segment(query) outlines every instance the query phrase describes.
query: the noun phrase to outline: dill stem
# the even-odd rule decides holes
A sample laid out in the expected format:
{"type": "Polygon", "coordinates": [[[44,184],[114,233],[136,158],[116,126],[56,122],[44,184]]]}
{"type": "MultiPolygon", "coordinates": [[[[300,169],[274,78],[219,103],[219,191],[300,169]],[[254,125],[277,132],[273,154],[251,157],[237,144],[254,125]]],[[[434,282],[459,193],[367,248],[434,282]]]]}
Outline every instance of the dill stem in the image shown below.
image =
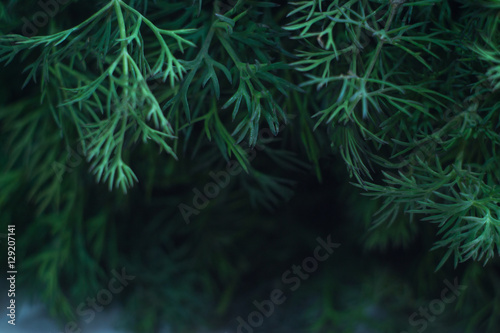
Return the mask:
{"type": "Polygon", "coordinates": [[[127,37],[125,24],[123,15],[120,4],[121,0],[114,0],[114,5],[118,23],[120,31],[121,45],[122,50],[123,68],[123,72],[122,77],[126,80],[128,80],[128,66],[127,57],[124,56],[124,53],[127,53],[127,49],[128,43],[126,39],[127,37]]]}
{"type": "MultiPolygon", "coordinates": [[[[385,43],[385,41],[379,39],[379,41],[374,55],[364,76],[365,79],[369,77],[371,74],[373,70],[382,48],[385,43]]],[[[387,31],[392,23],[394,17],[396,13],[396,10],[398,6],[398,3],[396,3],[391,5],[391,12],[388,18],[384,27],[384,32],[388,32],[387,31]]]]}

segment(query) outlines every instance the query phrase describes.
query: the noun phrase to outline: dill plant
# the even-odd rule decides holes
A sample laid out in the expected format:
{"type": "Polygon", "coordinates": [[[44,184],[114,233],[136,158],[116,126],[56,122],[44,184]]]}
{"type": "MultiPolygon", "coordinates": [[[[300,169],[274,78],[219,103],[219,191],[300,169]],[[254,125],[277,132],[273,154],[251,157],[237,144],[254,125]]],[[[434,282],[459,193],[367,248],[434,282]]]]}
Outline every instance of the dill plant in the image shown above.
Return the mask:
{"type": "MultiPolygon", "coordinates": [[[[350,188],[378,200],[363,207],[376,213],[366,240],[365,247],[403,246],[425,232],[427,220],[436,226],[432,249],[439,250],[433,269],[444,269],[448,262],[476,269],[468,260],[486,263],[498,256],[500,240],[498,133],[500,63],[497,1],[447,0],[317,0],[292,2],[195,0],[178,1],[116,0],[96,1],[86,5],[74,0],[67,8],[82,8],[78,23],[58,15],[37,36],[27,37],[16,33],[20,22],[8,17],[22,14],[18,0],[0,4],[0,61],[7,65],[5,73],[23,75],[25,83],[14,80],[16,87],[25,89],[21,99],[2,94],[0,115],[2,140],[0,205],[3,223],[19,218],[12,204],[29,197],[36,212],[21,214],[27,222],[20,248],[31,257],[23,263],[26,272],[34,272],[47,287],[42,294],[57,316],[75,318],[71,304],[105,279],[105,270],[125,260],[131,269],[144,270],[144,262],[131,255],[144,247],[148,261],[164,255],[166,264],[157,266],[158,276],[143,274],[139,288],[155,287],[128,295],[129,307],[143,320],[134,328],[138,331],[155,331],[160,320],[169,320],[183,327],[201,308],[193,303],[184,311],[163,304],[166,298],[185,305],[201,288],[204,302],[214,305],[219,316],[227,312],[245,261],[245,254],[255,250],[249,245],[238,255],[219,247],[209,254],[207,239],[242,240],[241,232],[227,230],[228,216],[219,216],[220,223],[208,223],[206,217],[200,217],[200,226],[184,227],[175,208],[177,200],[189,200],[189,194],[174,192],[204,181],[197,171],[218,168],[234,158],[245,171],[221,196],[242,199],[233,207],[224,207],[237,216],[235,207],[275,207],[292,196],[293,181],[282,178],[281,172],[296,174],[309,170],[321,182],[325,176],[325,161],[334,156],[341,158],[353,184],[350,188]],[[121,253],[142,218],[127,206],[146,196],[148,202],[135,203],[145,211],[152,208],[160,214],[144,214],[151,221],[131,248],[121,253]],[[159,250],[150,246],[147,235],[157,244],[166,238],[194,240],[159,250]],[[263,165],[249,161],[248,150],[262,145],[263,165]],[[173,276],[181,279],[171,288],[160,285],[163,279],[171,281],[173,276]],[[29,241],[38,236],[45,244],[37,251],[29,241]],[[103,193],[88,175],[107,186],[111,193],[103,193]],[[268,129],[274,137],[263,143],[260,130],[268,129]],[[131,228],[116,225],[119,218],[130,222],[131,228]],[[78,290],[66,283],[79,276],[78,290]],[[95,208],[96,198],[107,207],[95,208]],[[81,265],[70,264],[75,255],[81,265]],[[197,277],[193,272],[202,270],[207,273],[197,277]],[[208,269],[204,262],[217,262],[208,269]],[[14,65],[25,67],[22,74],[14,65]],[[148,303],[144,310],[135,305],[148,303]]],[[[339,315],[327,300],[326,309],[313,328],[320,332],[339,315]]],[[[499,302],[492,299],[474,321],[495,324],[488,311],[493,312],[499,302]]],[[[241,229],[252,230],[252,220],[242,217],[241,229]]]]}

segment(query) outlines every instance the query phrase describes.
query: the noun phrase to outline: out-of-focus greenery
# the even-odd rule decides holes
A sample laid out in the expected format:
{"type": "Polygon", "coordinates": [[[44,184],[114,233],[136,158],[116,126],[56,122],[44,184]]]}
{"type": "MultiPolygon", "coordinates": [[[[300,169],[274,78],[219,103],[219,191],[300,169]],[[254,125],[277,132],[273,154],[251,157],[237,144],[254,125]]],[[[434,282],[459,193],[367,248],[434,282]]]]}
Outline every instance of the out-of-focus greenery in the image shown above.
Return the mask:
{"type": "Polygon", "coordinates": [[[124,268],[137,278],[116,297],[130,315],[123,325],[137,332],[155,332],[164,321],[181,333],[205,327],[237,329],[236,317],[254,312],[253,299],[266,299],[289,267],[312,254],[316,238],[331,235],[341,246],[259,330],[266,332],[359,332],[364,326],[375,332],[417,331],[410,315],[442,294],[444,278],[468,286],[465,293],[429,324],[428,331],[498,332],[498,257],[500,241],[500,171],[496,145],[500,143],[499,124],[500,51],[498,25],[500,9],[499,1],[448,0],[250,1],[171,1],[123,0],[50,2],[49,13],[33,0],[0,2],[0,60],[3,64],[0,81],[0,226],[16,223],[20,290],[42,297],[60,323],[80,318],[74,310],[88,297],[93,297],[109,280],[111,270],[124,268]],[[197,191],[204,192],[231,160],[241,168],[202,208],[195,206],[197,191]]]}

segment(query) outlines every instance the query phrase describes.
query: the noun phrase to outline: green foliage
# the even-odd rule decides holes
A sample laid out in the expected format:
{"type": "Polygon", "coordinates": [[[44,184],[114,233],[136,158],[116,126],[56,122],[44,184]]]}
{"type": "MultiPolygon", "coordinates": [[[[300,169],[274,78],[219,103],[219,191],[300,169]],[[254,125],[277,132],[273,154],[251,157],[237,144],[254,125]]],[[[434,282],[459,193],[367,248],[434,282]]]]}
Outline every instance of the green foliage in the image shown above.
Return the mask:
{"type": "MultiPolygon", "coordinates": [[[[261,208],[272,210],[294,198],[294,188],[311,173],[320,182],[331,182],[331,175],[346,171],[354,186],[348,187],[376,200],[372,204],[356,197],[346,199],[346,210],[363,210],[363,216],[376,213],[363,233],[363,247],[373,251],[395,247],[407,248],[419,237],[425,238],[426,264],[444,271],[450,261],[468,272],[478,269],[475,262],[492,263],[500,252],[500,209],[499,111],[500,65],[498,0],[318,0],[290,2],[246,1],[146,1],[105,0],[92,2],[73,1],[38,34],[30,37],[19,34],[23,17],[33,15],[16,0],[0,3],[0,61],[6,65],[0,79],[6,90],[0,94],[0,152],[0,217],[6,222],[18,214],[25,227],[21,242],[26,258],[23,268],[45,284],[44,296],[55,314],[72,317],[72,304],[98,288],[107,271],[126,261],[131,270],[148,272],[138,278],[138,291],[127,293],[130,309],[144,319],[134,329],[149,332],[162,320],[175,321],[179,329],[204,308],[189,302],[189,295],[201,294],[220,316],[227,315],[232,299],[250,268],[246,258],[262,250],[247,240],[245,232],[281,237],[278,224],[267,217],[261,208]],[[243,172],[235,176],[196,214],[197,224],[186,226],[176,208],[179,203],[192,203],[193,191],[212,182],[207,171],[223,170],[229,161],[238,163],[243,172]],[[13,207],[27,199],[36,213],[19,212],[13,207]],[[67,284],[78,278],[82,291],[67,284]],[[42,246],[37,248],[30,243],[39,236],[42,246]],[[243,244],[236,254],[228,245],[243,244]],[[145,248],[146,261],[135,257],[145,248]],[[175,281],[175,287],[163,286],[164,281],[175,281]],[[141,235],[133,244],[124,240],[141,235]],[[268,224],[256,226],[253,218],[268,224]],[[138,310],[134,303],[149,305],[138,310]],[[110,193],[101,190],[105,182],[110,193]]],[[[350,322],[364,315],[362,305],[353,310],[335,310],[340,306],[325,297],[315,328],[318,332],[343,317],[343,329],[356,329],[350,322]]],[[[479,324],[499,303],[492,299],[473,323],[479,324]]],[[[339,289],[324,285],[326,295],[339,289]]],[[[390,292],[376,300],[383,305],[390,292]]],[[[367,297],[366,290],[354,297],[367,297]]]]}
{"type": "Polygon", "coordinates": [[[470,211],[454,210],[454,206],[474,207],[476,201],[496,201],[498,160],[496,153],[498,135],[495,123],[490,121],[498,111],[498,103],[494,102],[497,88],[497,20],[490,16],[487,8],[475,6],[475,15],[485,18],[480,41],[466,46],[470,55],[478,54],[480,61],[449,57],[456,49],[465,47],[455,31],[467,31],[458,22],[446,29],[438,14],[443,11],[449,12],[448,3],[444,2],[439,5],[434,1],[408,1],[379,3],[359,1],[340,2],[306,1],[295,4],[296,8],[288,14],[296,19],[284,28],[296,33],[295,38],[304,41],[306,47],[298,52],[300,60],[294,63],[308,78],[302,85],[315,85],[319,91],[329,91],[320,97],[323,105],[313,116],[317,118],[316,128],[326,125],[331,126],[330,135],[332,146],[337,148],[360,187],[368,191],[368,195],[385,199],[374,225],[394,222],[404,212],[408,213],[411,221],[416,213],[428,215],[424,219],[439,223],[444,238],[435,245],[449,249],[444,259],[453,253],[457,264],[471,258],[478,260],[491,258],[497,245],[495,223],[490,212],[493,207],[470,211]],[[468,81],[476,73],[479,79],[470,96],[464,85],[457,87],[455,82],[468,81]],[[475,230],[473,221],[488,221],[484,231],[475,230]],[[372,171],[382,170],[383,183],[374,182],[372,171]],[[479,150],[472,148],[486,139],[492,145],[482,146],[479,150]],[[478,67],[488,68],[482,75],[476,71],[478,67]],[[462,186],[473,182],[475,190],[462,186]],[[446,82],[441,78],[446,70],[446,82]],[[451,62],[455,68],[445,64],[451,62]]]}
{"type": "Polygon", "coordinates": [[[138,179],[124,160],[125,139],[130,137],[132,144],[140,139],[145,143],[151,140],[171,155],[175,155],[167,140],[174,138],[174,133],[157,100],[148,85],[147,78],[159,75],[165,82],[168,78],[171,85],[187,71],[173,55],[174,47],[167,44],[165,36],[176,42],[176,47],[182,51],[184,45],[195,46],[180,35],[191,33],[191,29],[167,30],[158,28],[138,11],[121,1],[111,1],[105,6],[78,26],[47,36],[35,36],[30,38],[17,35],[4,37],[4,42],[12,45],[5,45],[0,53],[8,63],[20,52],[41,49],[40,54],[36,60],[26,68],[29,72],[25,85],[32,79],[36,81],[38,72],[41,72],[42,100],[45,96],[46,86],[52,80],[58,80],[57,85],[62,90],[52,102],[58,123],[62,121],[62,112],[73,120],[82,141],[87,159],[92,162],[91,168],[96,175],[98,181],[108,181],[110,189],[114,186],[119,187],[125,192],[138,179]],[[143,27],[148,28],[156,39],[158,50],[153,50],[147,58],[142,48],[146,42],[141,33],[143,27]]]}

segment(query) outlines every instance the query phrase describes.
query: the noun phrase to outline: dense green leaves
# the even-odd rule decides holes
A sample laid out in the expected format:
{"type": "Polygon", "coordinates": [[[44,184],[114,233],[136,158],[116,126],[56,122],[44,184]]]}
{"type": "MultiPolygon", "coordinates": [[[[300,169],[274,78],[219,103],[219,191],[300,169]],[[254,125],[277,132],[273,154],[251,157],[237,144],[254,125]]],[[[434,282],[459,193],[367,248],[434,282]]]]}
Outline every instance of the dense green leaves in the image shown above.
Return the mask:
{"type": "MultiPolygon", "coordinates": [[[[138,142],[152,142],[177,159],[177,140],[183,140],[185,152],[198,123],[202,124],[204,135],[197,135],[196,152],[206,141],[214,143],[226,161],[234,157],[248,173],[249,161],[241,144],[256,145],[262,130],[267,127],[275,137],[289,122],[283,101],[292,98],[291,113],[301,114],[297,129],[310,161],[315,164],[318,177],[320,151],[316,142],[324,140],[319,133],[325,129],[332,148],[343,158],[351,175],[362,188],[386,200],[375,224],[400,218],[400,212],[411,212],[411,216],[437,191],[447,196],[440,199],[445,208],[453,187],[439,179],[451,166],[476,173],[480,188],[492,186],[498,178],[496,147],[499,139],[491,120],[497,119],[498,104],[493,97],[500,84],[496,27],[498,21],[489,15],[494,7],[491,3],[469,4],[485,27],[477,33],[481,38],[474,43],[461,43],[459,30],[467,31],[470,22],[455,22],[445,29],[441,9],[450,14],[449,4],[432,1],[304,1],[295,3],[285,14],[288,22],[271,22],[268,18],[275,9],[273,3],[238,1],[229,5],[217,1],[212,4],[199,2],[197,6],[157,6],[156,16],[177,15],[177,24],[159,24],[148,18],[147,2],[135,3],[113,0],[104,4],[87,19],[71,28],[42,36],[3,35],[0,40],[0,59],[9,64],[21,55],[28,60],[26,84],[31,80],[41,82],[41,93],[64,137],[79,141],[84,155],[97,179],[126,192],[139,178],[130,166],[128,150],[138,142]],[[467,69],[473,76],[480,67],[473,96],[467,96],[466,86],[454,87],[452,77],[464,81],[467,69]],[[482,147],[480,155],[466,147],[486,139],[492,144],[482,147]],[[396,174],[385,173],[386,183],[375,183],[377,171],[388,172],[396,168],[396,174]],[[467,51],[476,58],[449,54],[453,49],[467,51]],[[447,67],[448,61],[456,62],[456,68],[447,67]],[[301,105],[300,98],[310,101],[301,105]]],[[[454,251],[456,259],[481,258],[448,243],[438,243],[454,251]]],[[[431,210],[423,210],[430,218],[445,217],[431,210]]],[[[23,149],[21,141],[11,160],[11,165],[23,149]]],[[[489,219],[488,211],[478,212],[476,218],[489,219]]],[[[32,193],[41,189],[39,182],[32,193]]]]}
{"type": "MultiPolygon", "coordinates": [[[[288,179],[312,172],[319,181],[341,161],[355,187],[376,201],[366,248],[408,245],[424,230],[433,230],[435,239],[425,248],[440,258],[435,264],[439,270],[449,263],[468,265],[468,261],[491,262],[499,253],[500,107],[499,1],[445,0],[317,0],[292,2],[238,1],[138,1],[107,0],[87,4],[76,0],[67,6],[81,9],[78,22],[55,15],[41,33],[30,37],[5,31],[20,32],[19,21],[8,19],[9,13],[19,11],[17,0],[0,5],[0,59],[9,75],[23,75],[20,83],[6,85],[0,99],[6,106],[0,109],[1,142],[0,211],[7,210],[13,198],[29,199],[37,209],[37,221],[52,228],[55,235],[65,235],[64,241],[51,241],[47,231],[40,236],[47,242],[42,253],[25,263],[31,270],[40,265],[39,276],[49,287],[46,296],[64,299],[56,311],[69,315],[71,306],[57,285],[66,275],[58,272],[77,248],[67,240],[88,228],[88,235],[77,238],[85,250],[78,255],[92,273],[90,284],[112,260],[113,243],[107,244],[102,233],[112,233],[108,218],[124,208],[120,203],[137,191],[153,201],[156,193],[168,193],[157,206],[167,206],[164,219],[180,222],[172,207],[178,204],[174,199],[192,200],[182,191],[196,183],[203,188],[214,180],[205,175],[208,171],[223,170],[226,163],[236,163],[243,172],[233,176],[195,214],[204,222],[203,232],[196,230],[199,240],[211,231],[210,222],[199,213],[234,199],[234,206],[273,209],[293,197],[295,181],[288,179]],[[107,197],[113,209],[82,213],[94,198],[80,187],[99,193],[87,172],[112,192],[107,197]],[[82,212],[71,225],[71,210],[82,212]],[[57,215],[63,216],[66,222],[59,225],[57,215]]],[[[218,287],[212,278],[189,275],[178,287],[189,294],[202,285],[221,297],[217,310],[223,314],[234,287],[227,282],[237,279],[233,254],[219,253],[216,267],[223,272],[225,287],[218,287]]],[[[180,263],[170,258],[160,276],[173,276],[177,270],[189,273],[197,262],[180,263]]],[[[173,234],[185,236],[166,222],[155,218],[152,224],[168,238],[173,234]]],[[[204,250],[172,246],[179,259],[204,250]]],[[[315,328],[322,330],[337,313],[327,310],[315,328]]],[[[162,295],[184,303],[184,296],[161,289],[162,295]]],[[[155,299],[155,295],[132,296],[143,303],[155,299]]],[[[159,251],[148,247],[148,256],[154,257],[159,251]]],[[[143,284],[159,282],[145,277],[143,284]]],[[[141,270],[141,263],[130,264],[141,270]]]]}
{"type": "MultiPolygon", "coordinates": [[[[313,116],[317,121],[315,130],[328,126],[333,147],[338,147],[340,153],[359,186],[367,191],[368,195],[383,199],[375,225],[392,224],[406,212],[413,222],[415,213],[422,213],[417,217],[440,223],[445,238],[435,246],[448,248],[445,259],[454,253],[455,263],[471,259],[479,260],[491,258],[498,244],[494,229],[484,228],[485,235],[475,228],[472,221],[492,221],[490,210],[485,209],[473,212],[456,212],[451,209],[459,198],[466,205],[471,205],[478,197],[464,194],[465,189],[454,188],[462,181],[475,179],[478,189],[493,196],[492,190],[486,190],[498,182],[498,178],[485,170],[499,163],[496,152],[498,136],[492,128],[497,126],[487,120],[498,117],[498,106],[492,99],[498,88],[497,67],[498,50],[494,42],[497,38],[496,20],[485,19],[480,41],[465,45],[456,39],[455,29],[460,29],[460,24],[445,29],[436,16],[441,9],[448,10],[446,2],[438,6],[436,1],[353,1],[343,2],[306,1],[295,3],[296,7],[289,14],[294,20],[284,28],[295,33],[294,38],[305,42],[297,53],[300,59],[294,65],[308,77],[301,86],[314,85],[320,91],[329,91],[320,95],[322,107],[313,116]],[[458,87],[443,89],[438,78],[448,52],[465,46],[471,54],[477,53],[487,70],[475,80],[474,96],[468,96],[467,89],[458,87]],[[376,183],[374,176],[382,168],[384,183],[376,183]],[[475,154],[482,139],[492,143],[483,147],[480,154],[475,154]],[[463,218],[455,224],[448,222],[452,217],[456,218],[463,213],[463,218]]],[[[460,78],[467,69],[480,64],[468,60],[456,59],[458,68],[448,70],[447,75],[460,78]]],[[[491,18],[487,8],[475,6],[476,15],[491,18]]]]}

